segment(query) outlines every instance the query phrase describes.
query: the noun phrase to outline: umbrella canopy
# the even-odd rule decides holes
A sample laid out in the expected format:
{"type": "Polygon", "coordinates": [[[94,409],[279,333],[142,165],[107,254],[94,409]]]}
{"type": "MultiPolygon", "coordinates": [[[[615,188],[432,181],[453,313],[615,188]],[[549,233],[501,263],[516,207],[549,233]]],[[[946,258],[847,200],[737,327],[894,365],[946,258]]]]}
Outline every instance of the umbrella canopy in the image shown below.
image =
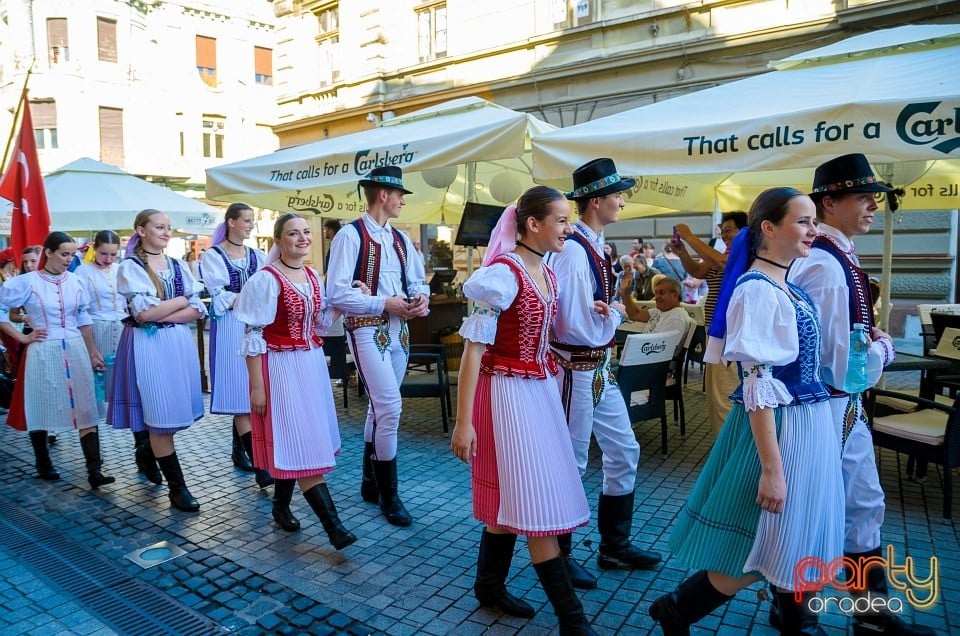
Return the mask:
{"type": "Polygon", "coordinates": [[[637,184],[628,196],[623,218],[645,215],[644,205],[674,210],[699,211],[746,209],[761,190],[774,185],[791,185],[808,192],[815,166],[835,156],[855,152],[865,153],[883,179],[907,188],[903,209],[948,209],[960,207],[960,73],[956,72],[956,60],[960,58],[960,25],[902,26],[858,36],[771,64],[777,70],[541,135],[533,140],[534,177],[540,182],[564,187],[573,168],[596,156],[613,156],[622,174],[639,177],[637,184]]]}
{"type": "Polygon", "coordinates": [[[80,158],[43,177],[51,219],[51,229],[68,232],[95,231],[106,229],[131,231],[136,214],[146,208],[154,208],[167,213],[174,229],[189,233],[202,232],[216,225],[221,215],[217,209],[158,185],[153,184],[113,166],[88,158],[80,158]]]}
{"type": "Polygon", "coordinates": [[[387,120],[374,129],[284,149],[266,155],[207,169],[207,195],[214,200],[244,202],[272,210],[310,212],[330,217],[349,218],[357,216],[363,209],[357,194],[357,181],[377,166],[394,165],[403,168],[405,188],[414,192],[406,197],[401,219],[404,223],[458,223],[465,201],[507,205],[531,185],[530,137],[555,128],[531,115],[506,109],[473,96],[452,101],[387,120]]]}

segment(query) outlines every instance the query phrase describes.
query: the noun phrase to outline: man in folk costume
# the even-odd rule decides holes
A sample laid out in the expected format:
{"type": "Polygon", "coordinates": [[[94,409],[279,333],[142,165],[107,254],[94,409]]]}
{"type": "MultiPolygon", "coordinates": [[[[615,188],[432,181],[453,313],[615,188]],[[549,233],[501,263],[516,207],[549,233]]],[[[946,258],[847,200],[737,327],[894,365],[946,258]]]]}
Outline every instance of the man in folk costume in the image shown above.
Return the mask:
{"type": "MultiPolygon", "coordinates": [[[[894,190],[876,178],[863,154],[849,154],[832,159],[816,169],[811,197],[817,206],[818,230],[809,258],[795,260],[787,278],[806,292],[817,308],[822,325],[822,380],[831,392],[830,406],[843,443],[842,468],[845,492],[845,555],[863,568],[865,559],[886,556],[882,550],[880,533],[885,511],[884,494],[879,481],[871,435],[865,417],[860,393],[877,383],[885,365],[893,361],[895,355],[892,338],[875,326],[869,278],[861,268],[854,248],[853,237],[868,233],[878,206],[875,196],[894,190]],[[869,341],[865,374],[857,370],[856,354],[851,355],[851,340],[859,336],[860,324],[869,341]]],[[[882,634],[933,635],[933,630],[908,624],[884,610],[855,615],[854,634],[882,634]]],[[[866,589],[853,593],[861,596],[887,596],[885,567],[874,565],[866,569],[866,589]]],[[[777,623],[779,617],[776,603],[771,611],[771,622],[777,623]]]]}
{"type": "Polygon", "coordinates": [[[367,211],[358,219],[344,226],[331,243],[327,287],[330,303],[344,313],[348,342],[359,374],[370,398],[364,434],[363,478],[360,492],[365,502],[378,503],[388,522],[400,526],[410,526],[412,519],[397,494],[397,434],[401,412],[400,384],[406,371],[409,349],[408,320],[427,314],[429,299],[422,259],[418,258],[409,237],[391,226],[389,221],[398,217],[406,194],[411,194],[403,185],[401,168],[393,166],[376,167],[360,182],[367,204],[367,211]],[[362,281],[370,290],[369,296],[353,285],[356,280],[362,281]]]}
{"type": "MultiPolygon", "coordinates": [[[[581,475],[585,472],[591,435],[595,436],[602,451],[603,486],[598,508],[598,525],[601,537],[597,564],[602,568],[650,568],[661,560],[660,554],[639,549],[630,543],[636,475],[640,451],[623,399],[609,369],[610,353],[615,331],[624,319],[622,306],[615,304],[614,310],[597,311],[594,304],[598,301],[609,307],[615,292],[612,264],[604,252],[604,227],[614,221],[624,204],[621,193],[634,185],[634,180],[619,177],[613,160],[601,157],[580,167],[573,173],[574,191],[565,195],[576,202],[579,218],[561,253],[552,255],[549,263],[558,278],[558,314],[550,345],[557,355],[561,371],[558,375],[572,442],[581,475]]],[[[596,580],[569,556],[571,551],[571,534],[558,537],[572,582],[578,587],[589,589],[595,586],[596,580]]]]}

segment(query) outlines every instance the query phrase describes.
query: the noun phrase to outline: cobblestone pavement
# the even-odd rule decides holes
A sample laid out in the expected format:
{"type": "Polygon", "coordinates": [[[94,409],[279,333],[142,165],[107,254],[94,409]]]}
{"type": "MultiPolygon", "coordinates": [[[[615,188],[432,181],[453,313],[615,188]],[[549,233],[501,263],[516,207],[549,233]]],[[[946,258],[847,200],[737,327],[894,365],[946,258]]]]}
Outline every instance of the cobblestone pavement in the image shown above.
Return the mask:
{"type": "MultiPolygon", "coordinates": [[[[93,493],[88,487],[76,434],[62,434],[51,454],[63,477],[58,483],[35,480],[27,435],[0,427],[0,634],[65,634],[162,633],[149,616],[166,617],[168,633],[189,633],[173,620],[201,619],[195,633],[284,634],[553,634],[556,620],[535,577],[523,541],[519,541],[508,586],[538,609],[529,622],[477,607],[472,588],[480,526],[471,518],[469,472],[448,450],[449,438],[442,433],[438,403],[430,399],[407,400],[401,426],[399,465],[401,495],[416,521],[409,529],[387,525],[376,506],[362,502],[359,492],[363,420],[367,402],[352,392],[349,409],[339,408],[343,449],[328,483],[345,525],[360,539],[342,552],[334,551],[305,501],[295,494],[293,508],[304,528],[289,535],[272,524],[270,489],[259,490],[250,475],[233,468],[230,459],[230,419],[209,415],[176,438],[189,488],[202,504],[199,515],[171,510],[164,486],[154,486],[135,473],[130,433],[104,429],[101,434],[106,469],[118,482],[93,493]],[[122,555],[164,540],[180,545],[187,554],[145,571],[122,555]],[[76,575],[64,576],[67,567],[37,567],[55,558],[75,564],[76,575]],[[11,539],[16,528],[27,528],[35,540],[26,544],[11,539]],[[32,544],[47,546],[45,561],[29,553],[32,544]],[[147,591],[167,603],[145,608],[147,591]],[[103,594],[119,600],[113,604],[95,603],[103,594]],[[99,607],[129,608],[108,616],[99,607]]],[[[639,475],[633,541],[665,553],[664,563],[654,571],[600,571],[596,566],[596,503],[601,485],[599,452],[594,446],[584,482],[595,519],[574,535],[574,555],[598,576],[598,587],[580,595],[599,634],[658,634],[646,612],[650,602],[689,574],[665,549],[672,524],[700,469],[711,443],[699,373],[693,370],[686,388],[687,438],[671,422],[668,457],[660,458],[658,422],[634,425],[643,449],[639,475]]],[[[879,456],[882,480],[888,494],[884,541],[894,545],[899,559],[908,554],[925,577],[931,555],[939,559],[940,598],[930,610],[905,613],[943,633],[960,632],[960,554],[956,529],[941,520],[941,469],[932,467],[925,484],[902,479],[904,458],[883,450],[879,456]]],[[[699,623],[693,633],[775,635],[766,622],[768,604],[758,601],[757,584],[699,623]]],[[[835,610],[821,620],[829,634],[852,633],[844,616],[835,610]]],[[[890,379],[895,386],[916,385],[915,373],[890,379]]]]}

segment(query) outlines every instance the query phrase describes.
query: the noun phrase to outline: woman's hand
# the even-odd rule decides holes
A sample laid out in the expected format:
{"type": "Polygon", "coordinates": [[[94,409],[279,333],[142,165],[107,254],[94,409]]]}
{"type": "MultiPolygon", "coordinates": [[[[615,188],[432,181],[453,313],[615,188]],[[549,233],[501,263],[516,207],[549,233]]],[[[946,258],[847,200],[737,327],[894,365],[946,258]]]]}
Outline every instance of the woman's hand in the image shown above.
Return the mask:
{"type": "Polygon", "coordinates": [[[99,351],[95,349],[91,352],[90,356],[92,365],[94,371],[104,371],[106,367],[104,359],[102,355],[99,351]]]}
{"type": "Polygon", "coordinates": [[[786,485],[784,475],[782,470],[770,472],[762,472],[758,488],[758,494],[756,502],[763,510],[775,514],[780,514],[783,510],[784,503],[786,498],[786,485]]]}
{"type": "Polygon", "coordinates": [[[610,306],[602,301],[596,300],[594,302],[594,311],[599,314],[605,319],[608,319],[610,315],[610,306]]]}
{"type": "Polygon", "coordinates": [[[250,395],[250,401],[251,413],[254,413],[262,417],[266,415],[266,398],[265,389],[262,387],[251,388],[250,395]]]}
{"type": "Polygon", "coordinates": [[[353,280],[351,286],[354,288],[359,289],[362,294],[366,295],[370,295],[370,288],[363,282],[359,280],[353,280]]]}
{"type": "Polygon", "coordinates": [[[47,330],[40,328],[42,329],[35,329],[29,334],[21,338],[20,342],[24,344],[31,344],[31,343],[45,340],[47,336],[47,330]]]}
{"type": "Polygon", "coordinates": [[[634,281],[635,274],[632,269],[629,274],[625,271],[622,278],[618,292],[618,295],[622,298],[631,294],[634,281]]]}
{"type": "Polygon", "coordinates": [[[456,456],[463,461],[469,463],[470,459],[476,454],[477,439],[474,427],[470,423],[458,422],[455,426],[454,430],[451,436],[451,449],[456,456]]]}

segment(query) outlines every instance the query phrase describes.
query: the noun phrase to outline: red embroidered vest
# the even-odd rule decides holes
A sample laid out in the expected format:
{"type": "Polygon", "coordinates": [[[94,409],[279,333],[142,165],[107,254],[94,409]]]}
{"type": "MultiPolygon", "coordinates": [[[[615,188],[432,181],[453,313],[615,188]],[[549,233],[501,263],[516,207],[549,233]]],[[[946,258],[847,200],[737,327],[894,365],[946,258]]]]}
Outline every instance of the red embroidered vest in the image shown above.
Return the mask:
{"type": "Polygon", "coordinates": [[[549,332],[557,311],[557,281],[551,269],[545,267],[547,281],[551,291],[551,300],[546,306],[542,302],[535,284],[515,261],[503,254],[494,259],[493,263],[504,263],[513,270],[518,282],[519,290],[511,306],[500,312],[497,322],[497,331],[494,343],[488,346],[481,359],[481,373],[513,375],[544,380],[548,375],[553,376],[558,373],[558,367],[554,354],[547,348],[549,332]]]}
{"type": "Polygon", "coordinates": [[[310,315],[306,314],[307,305],[306,301],[289,280],[271,265],[267,265],[264,269],[275,277],[280,285],[280,292],[277,299],[277,309],[274,321],[263,328],[263,336],[270,351],[309,350],[311,341],[315,347],[322,346],[323,340],[314,332],[314,326],[319,322],[322,305],[319,280],[312,269],[304,268],[312,290],[312,311],[310,315]]]}

